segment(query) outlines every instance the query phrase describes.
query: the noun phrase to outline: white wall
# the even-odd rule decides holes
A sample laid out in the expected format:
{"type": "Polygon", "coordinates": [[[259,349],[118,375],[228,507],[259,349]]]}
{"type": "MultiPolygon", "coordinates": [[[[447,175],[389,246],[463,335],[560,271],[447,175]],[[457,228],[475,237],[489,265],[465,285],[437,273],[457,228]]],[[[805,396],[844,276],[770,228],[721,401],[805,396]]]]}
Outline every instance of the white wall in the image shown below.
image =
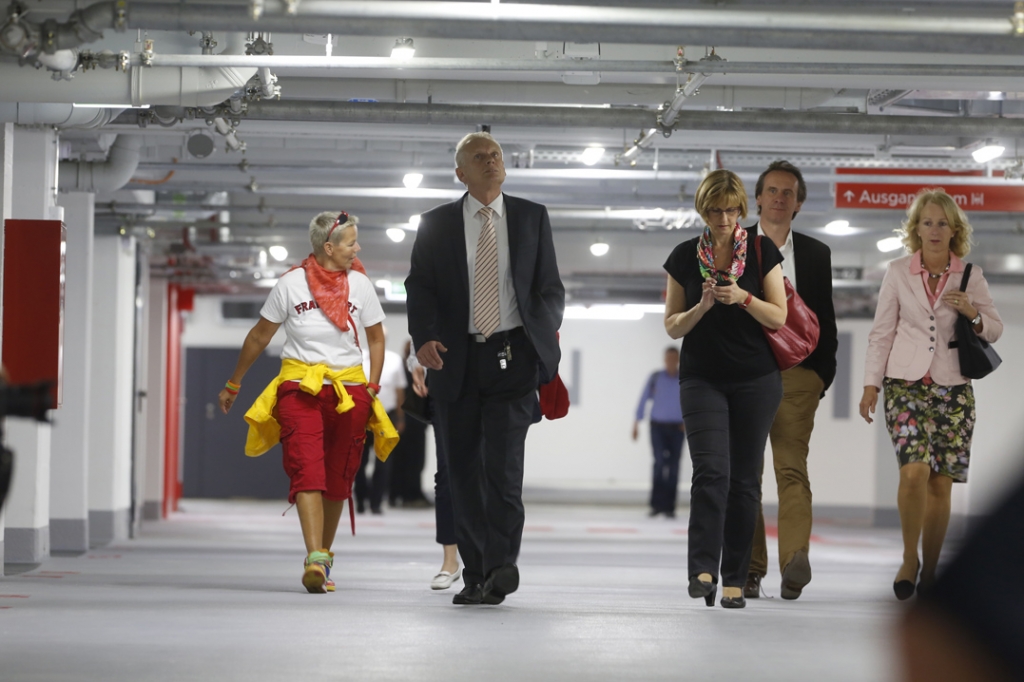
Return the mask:
{"type": "MultiPolygon", "coordinates": [[[[533,426],[528,437],[524,485],[527,489],[628,493],[625,498],[640,500],[649,488],[652,459],[646,425],[635,443],[630,437],[636,405],[646,377],[661,366],[663,349],[675,343],[664,332],[661,314],[648,314],[638,321],[565,320],[561,330],[562,378],[570,387],[573,382],[571,358],[574,350],[581,352],[580,400],[566,418],[533,426]]],[[[884,416],[877,412],[875,425],[864,424],[858,413],[870,320],[839,320],[839,331],[852,334],[849,419],[833,416],[837,388],[830,390],[818,409],[809,458],[809,471],[816,508],[850,509],[894,508],[897,465],[882,425],[884,416]]],[[[1024,342],[1024,299],[1017,287],[992,287],[996,302],[1008,326],[998,347],[1006,362],[995,374],[975,383],[979,414],[969,485],[954,487],[954,512],[976,514],[987,508],[1024,465],[1020,435],[1024,417],[1024,402],[1017,397],[1019,377],[1024,376],[1023,362],[1009,351],[1024,342]]],[[[251,323],[220,323],[219,297],[200,296],[186,326],[185,346],[240,346],[251,323]]],[[[390,315],[388,321],[388,347],[399,352],[407,336],[405,315],[390,315]]],[[[769,445],[766,453],[764,500],[769,505],[778,502],[769,445]]],[[[679,484],[684,497],[688,488],[689,464],[679,484]]],[[[432,459],[424,476],[425,488],[432,486],[432,459]]],[[[428,436],[428,457],[432,458],[432,444],[428,436]]]]}

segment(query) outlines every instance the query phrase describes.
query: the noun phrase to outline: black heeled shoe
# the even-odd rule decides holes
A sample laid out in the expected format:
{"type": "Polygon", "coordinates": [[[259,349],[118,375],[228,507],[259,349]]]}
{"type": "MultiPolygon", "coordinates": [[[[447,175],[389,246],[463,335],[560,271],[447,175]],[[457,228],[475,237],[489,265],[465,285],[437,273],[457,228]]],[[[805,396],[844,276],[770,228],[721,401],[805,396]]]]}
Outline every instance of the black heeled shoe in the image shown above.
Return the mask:
{"type": "Polygon", "coordinates": [[[916,588],[915,583],[917,576],[920,571],[920,561],[918,561],[918,565],[915,571],[914,579],[908,580],[905,579],[894,582],[893,587],[896,598],[901,601],[905,601],[913,596],[916,588]]]}
{"type": "Polygon", "coordinates": [[[706,606],[710,607],[714,606],[717,589],[717,585],[712,582],[705,582],[700,580],[696,575],[690,578],[688,589],[689,597],[696,598],[704,597],[706,606]]]}
{"type": "Polygon", "coordinates": [[[723,596],[720,603],[723,608],[732,609],[738,609],[745,608],[746,604],[746,599],[742,595],[738,597],[727,597],[723,596]]]}

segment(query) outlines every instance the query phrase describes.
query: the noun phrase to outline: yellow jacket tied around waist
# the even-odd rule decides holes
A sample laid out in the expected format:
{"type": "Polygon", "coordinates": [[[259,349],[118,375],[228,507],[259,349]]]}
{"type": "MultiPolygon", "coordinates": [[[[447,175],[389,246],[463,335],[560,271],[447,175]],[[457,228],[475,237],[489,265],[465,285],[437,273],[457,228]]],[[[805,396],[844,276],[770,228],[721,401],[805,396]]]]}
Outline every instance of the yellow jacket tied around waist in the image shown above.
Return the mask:
{"type": "MultiPolygon", "coordinates": [[[[286,358],[282,360],[281,372],[266,388],[246,413],[244,417],[249,426],[245,450],[246,455],[252,457],[260,456],[280,441],[280,426],[273,413],[276,406],[278,386],[285,381],[300,380],[300,389],[315,396],[322,390],[325,378],[331,382],[339,399],[336,411],[340,414],[352,409],[355,404],[348,392],[344,382],[352,384],[366,384],[366,378],[361,365],[338,371],[332,370],[324,364],[309,365],[298,360],[286,358]]],[[[366,430],[373,432],[375,454],[380,461],[385,461],[399,441],[399,436],[379,399],[374,398],[366,430]]]]}

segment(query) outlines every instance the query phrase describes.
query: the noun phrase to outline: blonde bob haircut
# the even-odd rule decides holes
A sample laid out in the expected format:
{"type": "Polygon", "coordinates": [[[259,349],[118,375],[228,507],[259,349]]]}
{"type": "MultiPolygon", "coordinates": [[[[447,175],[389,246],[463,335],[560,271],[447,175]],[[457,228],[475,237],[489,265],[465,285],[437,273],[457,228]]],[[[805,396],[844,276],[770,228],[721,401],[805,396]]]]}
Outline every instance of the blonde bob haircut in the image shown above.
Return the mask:
{"type": "Polygon", "coordinates": [[[331,244],[337,246],[341,241],[343,236],[347,229],[358,225],[358,217],[350,215],[347,221],[336,228],[331,233],[331,229],[342,211],[325,211],[320,213],[311,220],[309,227],[310,242],[315,256],[321,257],[325,256],[324,244],[327,243],[329,233],[331,244]]]}
{"type": "Polygon", "coordinates": [[[456,146],[455,157],[456,167],[463,168],[463,151],[466,146],[477,140],[486,140],[496,144],[503,157],[503,151],[500,145],[497,141],[490,133],[484,132],[474,132],[466,135],[458,142],[456,146]]]}
{"type": "Polygon", "coordinates": [[[922,240],[916,229],[921,219],[921,215],[926,205],[934,204],[943,210],[952,231],[949,250],[961,259],[971,251],[973,229],[965,214],[952,197],[942,189],[928,189],[919,193],[907,210],[907,217],[897,231],[908,253],[912,254],[922,249],[922,240]]]}
{"type": "Polygon", "coordinates": [[[708,174],[697,189],[695,197],[695,209],[707,223],[710,209],[740,208],[740,218],[746,219],[748,211],[748,205],[745,187],[739,177],[729,170],[719,169],[708,174]]]}

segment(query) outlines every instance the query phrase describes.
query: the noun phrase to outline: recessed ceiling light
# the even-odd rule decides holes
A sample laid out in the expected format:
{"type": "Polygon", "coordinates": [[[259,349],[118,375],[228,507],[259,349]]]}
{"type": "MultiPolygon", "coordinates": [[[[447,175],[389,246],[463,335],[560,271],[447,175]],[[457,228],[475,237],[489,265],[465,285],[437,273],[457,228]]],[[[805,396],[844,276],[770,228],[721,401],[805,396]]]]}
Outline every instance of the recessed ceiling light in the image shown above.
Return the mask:
{"type": "Polygon", "coordinates": [[[828,223],[823,229],[824,233],[834,236],[849,236],[858,232],[857,228],[850,227],[849,221],[845,220],[835,220],[828,223]]]}
{"type": "Polygon", "coordinates": [[[287,259],[288,255],[288,251],[287,248],[281,245],[274,245],[268,248],[269,253],[276,261],[281,262],[287,259]]]}
{"type": "Polygon", "coordinates": [[[598,163],[605,153],[605,148],[595,146],[586,148],[581,154],[580,159],[582,163],[588,166],[592,166],[598,163]]]}
{"type": "Polygon", "coordinates": [[[403,184],[406,188],[413,189],[418,188],[424,177],[422,173],[406,173],[403,178],[403,184]]]}
{"type": "Polygon", "coordinates": [[[590,246],[590,250],[593,255],[598,257],[606,255],[609,252],[610,248],[609,244],[599,241],[590,246]]]}
{"type": "Polygon", "coordinates": [[[406,231],[400,228],[393,227],[386,230],[386,235],[394,242],[400,242],[405,239],[406,231]]]}
{"type": "Polygon", "coordinates": [[[996,143],[992,140],[988,140],[985,145],[972,152],[972,156],[977,163],[986,163],[1003,155],[1005,147],[996,143]]]}
{"type": "Polygon", "coordinates": [[[878,241],[876,245],[880,252],[887,253],[903,247],[902,239],[898,237],[889,237],[878,241]]]}
{"type": "Polygon", "coordinates": [[[415,50],[413,39],[409,38],[398,38],[391,52],[392,59],[405,60],[413,58],[415,50]]]}

